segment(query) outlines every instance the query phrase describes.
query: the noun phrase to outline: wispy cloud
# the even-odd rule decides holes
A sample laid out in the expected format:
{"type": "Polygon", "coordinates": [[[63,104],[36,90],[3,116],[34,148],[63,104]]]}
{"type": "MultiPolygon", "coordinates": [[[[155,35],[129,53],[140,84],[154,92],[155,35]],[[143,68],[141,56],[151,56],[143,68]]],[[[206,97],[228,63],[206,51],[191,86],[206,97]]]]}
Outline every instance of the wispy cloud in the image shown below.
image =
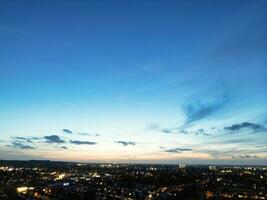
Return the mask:
{"type": "Polygon", "coordinates": [[[173,131],[169,128],[164,128],[160,130],[162,131],[160,132],[167,133],[172,133],[173,131]]]}
{"type": "Polygon", "coordinates": [[[254,155],[239,155],[237,156],[232,156],[233,159],[247,159],[258,158],[258,156],[254,155]]]}
{"type": "Polygon", "coordinates": [[[16,137],[11,137],[12,139],[20,141],[24,141],[29,143],[33,143],[34,140],[39,140],[42,138],[34,137],[26,137],[14,136],[16,137]]]}
{"type": "Polygon", "coordinates": [[[186,121],[184,125],[182,126],[185,126],[202,119],[206,118],[222,109],[229,101],[230,99],[230,95],[228,92],[224,92],[224,93],[210,97],[197,98],[192,100],[190,102],[183,106],[183,110],[186,116],[186,121]]]}
{"type": "Polygon", "coordinates": [[[32,140],[30,138],[20,137],[12,137],[12,139],[13,139],[21,141],[26,141],[27,142],[32,143],[32,140]]]}
{"type": "MultiPolygon", "coordinates": [[[[266,146],[261,146],[258,147],[254,145],[252,146],[242,145],[244,146],[237,146],[233,147],[232,145],[228,147],[226,145],[228,144],[227,143],[220,145],[216,145],[216,148],[210,148],[199,150],[198,151],[198,152],[210,154],[209,155],[216,159],[218,159],[222,157],[237,157],[240,155],[249,155],[261,153],[265,153],[266,151],[266,146]]],[[[208,145],[210,144],[208,143],[207,143],[208,145]]]]}
{"type": "Polygon", "coordinates": [[[232,132],[243,130],[245,129],[249,129],[255,131],[255,132],[260,131],[267,130],[267,128],[266,127],[262,125],[249,122],[245,122],[238,124],[234,124],[230,126],[224,127],[224,129],[232,132]]]}
{"type": "Polygon", "coordinates": [[[200,135],[206,136],[210,136],[213,134],[209,133],[212,131],[208,131],[201,128],[196,130],[187,130],[180,127],[179,128],[175,127],[177,128],[165,128],[159,129],[162,133],[173,134],[185,134],[185,135],[189,134],[193,134],[197,136],[199,135],[202,136],[200,135]]]}
{"type": "Polygon", "coordinates": [[[207,133],[203,133],[202,135],[207,136],[211,136],[212,134],[207,133]]]}
{"type": "Polygon", "coordinates": [[[156,123],[150,123],[152,124],[147,124],[145,128],[146,131],[157,130],[161,129],[160,128],[160,124],[156,123]]]}
{"type": "Polygon", "coordinates": [[[115,143],[122,144],[124,146],[132,145],[136,145],[136,143],[131,141],[115,141],[115,143]]]}
{"type": "Polygon", "coordinates": [[[64,143],[66,142],[57,135],[49,135],[51,136],[46,136],[42,137],[46,140],[46,143],[64,143]]]}
{"type": "Polygon", "coordinates": [[[28,138],[22,137],[12,137],[12,138],[20,140],[28,140],[28,138]]]}
{"type": "Polygon", "coordinates": [[[159,125],[161,124],[155,123],[151,123],[153,124],[148,124],[145,128],[146,131],[158,131],[164,133],[177,133],[177,128],[163,128],[159,125]]]}
{"type": "Polygon", "coordinates": [[[187,151],[192,151],[192,149],[190,148],[170,148],[172,149],[168,149],[164,150],[164,152],[173,153],[181,153],[187,151]]]}
{"type": "Polygon", "coordinates": [[[251,142],[251,139],[249,138],[236,138],[234,139],[226,139],[222,140],[222,143],[225,144],[229,144],[242,143],[246,143],[251,142]]]}
{"type": "Polygon", "coordinates": [[[87,136],[97,136],[95,137],[100,136],[100,134],[90,133],[82,132],[78,132],[78,135],[87,136]]]}
{"type": "Polygon", "coordinates": [[[65,129],[67,128],[63,129],[62,128],[62,132],[68,134],[74,134],[84,136],[100,136],[100,134],[91,133],[83,132],[75,132],[69,129],[65,129]]]}
{"type": "Polygon", "coordinates": [[[11,145],[7,145],[7,147],[12,147],[21,149],[26,150],[35,149],[35,147],[28,145],[26,145],[20,142],[14,141],[13,141],[11,145]]]}
{"type": "Polygon", "coordinates": [[[186,130],[180,130],[180,133],[184,134],[188,134],[189,132],[186,130]]]}
{"type": "Polygon", "coordinates": [[[212,134],[211,133],[207,133],[207,130],[205,130],[201,128],[194,131],[192,131],[190,132],[196,135],[196,136],[200,135],[201,137],[201,135],[206,136],[211,136],[212,134]]]}
{"type": "Polygon", "coordinates": [[[98,144],[96,142],[88,141],[83,141],[75,140],[71,140],[70,142],[71,144],[80,145],[93,145],[98,144]]]}
{"type": "Polygon", "coordinates": [[[241,150],[237,150],[233,148],[217,149],[218,148],[214,149],[210,149],[206,148],[208,149],[199,150],[198,152],[210,154],[209,155],[212,157],[216,159],[217,159],[223,156],[230,156],[236,153],[242,153],[242,151],[241,150]]]}

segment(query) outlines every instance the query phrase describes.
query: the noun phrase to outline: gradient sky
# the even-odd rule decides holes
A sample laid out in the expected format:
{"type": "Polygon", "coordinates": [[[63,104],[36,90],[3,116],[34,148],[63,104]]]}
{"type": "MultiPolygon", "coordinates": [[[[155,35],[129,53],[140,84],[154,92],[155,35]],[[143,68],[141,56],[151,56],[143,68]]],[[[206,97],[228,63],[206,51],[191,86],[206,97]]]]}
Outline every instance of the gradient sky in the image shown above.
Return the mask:
{"type": "Polygon", "coordinates": [[[123,0],[107,1],[45,1],[37,0],[21,1],[0,1],[0,159],[43,159],[94,162],[182,163],[195,164],[267,164],[267,30],[266,22],[267,0],[187,1],[127,1],[123,0]]]}

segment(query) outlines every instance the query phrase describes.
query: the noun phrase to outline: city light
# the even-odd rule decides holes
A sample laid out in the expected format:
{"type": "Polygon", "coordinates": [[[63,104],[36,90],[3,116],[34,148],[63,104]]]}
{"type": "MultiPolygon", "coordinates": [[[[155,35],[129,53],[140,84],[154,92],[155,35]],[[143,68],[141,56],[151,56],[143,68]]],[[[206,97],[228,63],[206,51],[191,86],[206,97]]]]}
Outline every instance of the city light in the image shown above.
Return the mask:
{"type": "Polygon", "coordinates": [[[29,188],[27,187],[18,187],[17,190],[18,193],[22,193],[26,192],[29,188]]]}

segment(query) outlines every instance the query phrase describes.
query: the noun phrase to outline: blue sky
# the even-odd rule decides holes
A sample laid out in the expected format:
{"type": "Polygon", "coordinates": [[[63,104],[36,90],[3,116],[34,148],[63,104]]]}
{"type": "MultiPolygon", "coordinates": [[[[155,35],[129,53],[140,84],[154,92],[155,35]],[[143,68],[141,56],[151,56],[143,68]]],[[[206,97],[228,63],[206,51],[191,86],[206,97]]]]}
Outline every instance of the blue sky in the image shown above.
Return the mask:
{"type": "Polygon", "coordinates": [[[0,156],[5,159],[40,159],[113,162],[174,163],[205,164],[267,164],[267,96],[266,15],[266,0],[242,0],[217,2],[211,1],[115,1],[0,1],[0,131],[0,156]]]}

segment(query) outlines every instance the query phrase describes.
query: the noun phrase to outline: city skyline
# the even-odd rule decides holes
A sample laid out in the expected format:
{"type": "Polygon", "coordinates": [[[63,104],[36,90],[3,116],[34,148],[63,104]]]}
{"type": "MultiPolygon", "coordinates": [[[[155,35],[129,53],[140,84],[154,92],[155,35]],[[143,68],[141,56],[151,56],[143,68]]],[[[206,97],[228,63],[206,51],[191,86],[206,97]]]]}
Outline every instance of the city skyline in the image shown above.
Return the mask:
{"type": "Polygon", "coordinates": [[[89,1],[67,2],[35,1],[0,1],[0,158],[10,160],[38,159],[89,162],[101,162],[185,164],[210,164],[267,165],[267,69],[266,40],[267,30],[265,25],[266,1],[237,0],[216,2],[210,1],[171,1],[167,3],[163,1],[89,1]]]}

